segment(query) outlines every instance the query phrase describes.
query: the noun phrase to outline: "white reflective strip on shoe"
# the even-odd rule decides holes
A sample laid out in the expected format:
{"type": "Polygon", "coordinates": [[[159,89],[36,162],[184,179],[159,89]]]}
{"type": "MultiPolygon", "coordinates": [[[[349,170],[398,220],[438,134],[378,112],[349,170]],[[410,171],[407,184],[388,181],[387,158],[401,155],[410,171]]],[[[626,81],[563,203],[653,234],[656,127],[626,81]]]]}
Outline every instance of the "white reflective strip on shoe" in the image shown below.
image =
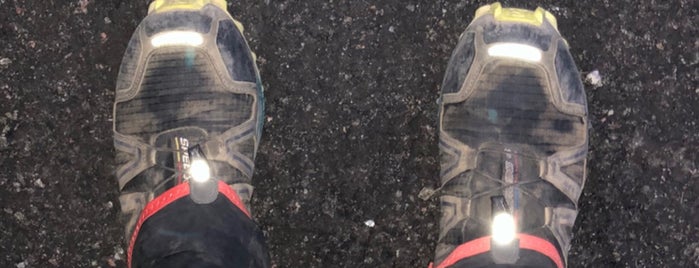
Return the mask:
{"type": "Polygon", "coordinates": [[[488,49],[488,55],[495,57],[503,57],[517,59],[525,61],[534,62],[539,62],[542,57],[542,52],[538,48],[531,46],[523,44],[513,43],[497,43],[492,45],[488,49]]]}
{"type": "Polygon", "coordinates": [[[200,33],[189,31],[169,31],[156,34],[151,40],[152,47],[175,46],[198,46],[202,45],[204,41],[203,37],[200,33]]]}

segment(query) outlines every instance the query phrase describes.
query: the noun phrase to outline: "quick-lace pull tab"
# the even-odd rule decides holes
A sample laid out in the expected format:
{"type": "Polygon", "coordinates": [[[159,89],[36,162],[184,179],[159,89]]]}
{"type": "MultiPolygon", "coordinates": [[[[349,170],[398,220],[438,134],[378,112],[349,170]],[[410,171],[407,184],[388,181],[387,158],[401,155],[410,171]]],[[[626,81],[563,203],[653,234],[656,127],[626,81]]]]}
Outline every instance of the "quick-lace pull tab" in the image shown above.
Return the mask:
{"type": "Polygon", "coordinates": [[[491,210],[492,218],[491,229],[492,233],[491,246],[491,255],[495,264],[514,264],[519,258],[519,241],[517,238],[516,224],[515,219],[511,213],[506,201],[505,196],[491,196],[491,210]]]}
{"type": "Polygon", "coordinates": [[[196,204],[209,204],[216,200],[218,193],[218,189],[217,180],[212,177],[211,170],[208,160],[204,156],[199,145],[192,147],[189,151],[189,155],[191,162],[188,172],[189,173],[190,197],[196,204]]]}

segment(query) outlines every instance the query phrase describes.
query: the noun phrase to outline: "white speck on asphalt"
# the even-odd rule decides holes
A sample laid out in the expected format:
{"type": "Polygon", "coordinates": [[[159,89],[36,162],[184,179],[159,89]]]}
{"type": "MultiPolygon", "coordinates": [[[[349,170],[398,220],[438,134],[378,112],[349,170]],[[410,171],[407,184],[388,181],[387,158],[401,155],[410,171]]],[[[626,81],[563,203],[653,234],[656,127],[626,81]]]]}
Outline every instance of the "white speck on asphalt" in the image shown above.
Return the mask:
{"type": "Polygon", "coordinates": [[[18,263],[14,266],[16,266],[16,268],[26,268],[26,262],[22,261],[23,262],[18,263]]]}
{"type": "Polygon", "coordinates": [[[115,252],[113,258],[116,260],[122,260],[124,256],[124,252],[123,248],[119,247],[117,247],[116,249],[115,247],[115,252]]]}
{"type": "Polygon", "coordinates": [[[375,227],[375,224],[374,220],[368,220],[364,222],[365,225],[371,228],[375,227]]]}
{"type": "Polygon", "coordinates": [[[0,58],[0,66],[6,66],[12,63],[12,60],[8,58],[0,58]]]}
{"type": "Polygon", "coordinates": [[[586,77],[587,82],[591,83],[590,84],[596,88],[602,86],[602,78],[598,70],[593,70],[592,72],[588,73],[588,75],[586,77]]]}
{"type": "Polygon", "coordinates": [[[423,188],[422,188],[418,195],[419,198],[426,201],[427,200],[431,198],[431,197],[438,191],[430,187],[425,187],[423,188]]]}
{"type": "Polygon", "coordinates": [[[24,222],[26,219],[25,215],[21,212],[16,212],[15,211],[14,216],[17,220],[17,221],[21,222],[24,222]]]}
{"type": "Polygon", "coordinates": [[[43,183],[41,179],[38,179],[34,181],[34,185],[40,188],[45,188],[45,184],[43,183]]]}

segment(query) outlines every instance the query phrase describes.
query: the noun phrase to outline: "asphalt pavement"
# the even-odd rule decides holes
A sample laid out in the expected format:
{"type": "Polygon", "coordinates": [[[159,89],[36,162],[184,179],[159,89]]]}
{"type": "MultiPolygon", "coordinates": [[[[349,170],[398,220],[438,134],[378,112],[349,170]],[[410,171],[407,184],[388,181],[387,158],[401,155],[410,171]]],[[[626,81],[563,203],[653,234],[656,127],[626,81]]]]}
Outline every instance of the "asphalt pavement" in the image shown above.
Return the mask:
{"type": "MultiPolygon", "coordinates": [[[[438,201],[417,198],[423,187],[438,187],[437,98],[447,61],[460,35],[484,1],[427,1],[397,0],[375,1],[311,0],[297,1],[229,1],[229,11],[246,25],[246,35],[258,58],[267,98],[266,122],[255,174],[254,217],[264,229],[276,267],[426,267],[433,255],[438,229],[438,201]]],[[[580,207],[570,259],[570,267],[699,267],[699,3],[694,0],[544,1],[534,3],[503,1],[506,6],[533,8],[540,5],[557,16],[561,33],[566,36],[585,82],[592,126],[587,181],[580,207]]],[[[124,246],[119,219],[111,125],[115,82],[121,58],[131,34],[146,13],[146,0],[0,0],[0,267],[124,267],[124,246]]]]}

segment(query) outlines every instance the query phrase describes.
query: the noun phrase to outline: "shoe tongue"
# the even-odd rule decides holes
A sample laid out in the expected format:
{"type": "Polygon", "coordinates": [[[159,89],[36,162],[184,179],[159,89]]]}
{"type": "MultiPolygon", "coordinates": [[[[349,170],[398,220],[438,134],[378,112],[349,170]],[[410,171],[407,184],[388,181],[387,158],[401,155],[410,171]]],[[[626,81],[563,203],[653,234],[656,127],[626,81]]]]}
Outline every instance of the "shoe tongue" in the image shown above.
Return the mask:
{"type": "Polygon", "coordinates": [[[186,138],[189,142],[189,148],[205,140],[207,133],[203,130],[199,128],[189,127],[185,127],[171,130],[157,134],[155,137],[152,145],[158,148],[176,149],[173,144],[173,138],[186,138]]]}
{"type": "Polygon", "coordinates": [[[508,148],[500,148],[496,149],[489,149],[479,152],[478,160],[476,165],[476,169],[490,178],[501,180],[503,184],[509,184],[527,181],[538,180],[540,175],[539,166],[539,161],[533,156],[526,152],[508,148]]]}
{"type": "Polygon", "coordinates": [[[156,164],[162,166],[172,168],[176,168],[173,158],[173,152],[178,151],[185,154],[187,150],[198,144],[202,141],[204,141],[207,135],[206,132],[198,128],[179,128],[176,129],[160,133],[153,139],[153,146],[159,149],[156,153],[156,164]],[[187,144],[182,144],[183,138],[186,139],[187,144]]]}

